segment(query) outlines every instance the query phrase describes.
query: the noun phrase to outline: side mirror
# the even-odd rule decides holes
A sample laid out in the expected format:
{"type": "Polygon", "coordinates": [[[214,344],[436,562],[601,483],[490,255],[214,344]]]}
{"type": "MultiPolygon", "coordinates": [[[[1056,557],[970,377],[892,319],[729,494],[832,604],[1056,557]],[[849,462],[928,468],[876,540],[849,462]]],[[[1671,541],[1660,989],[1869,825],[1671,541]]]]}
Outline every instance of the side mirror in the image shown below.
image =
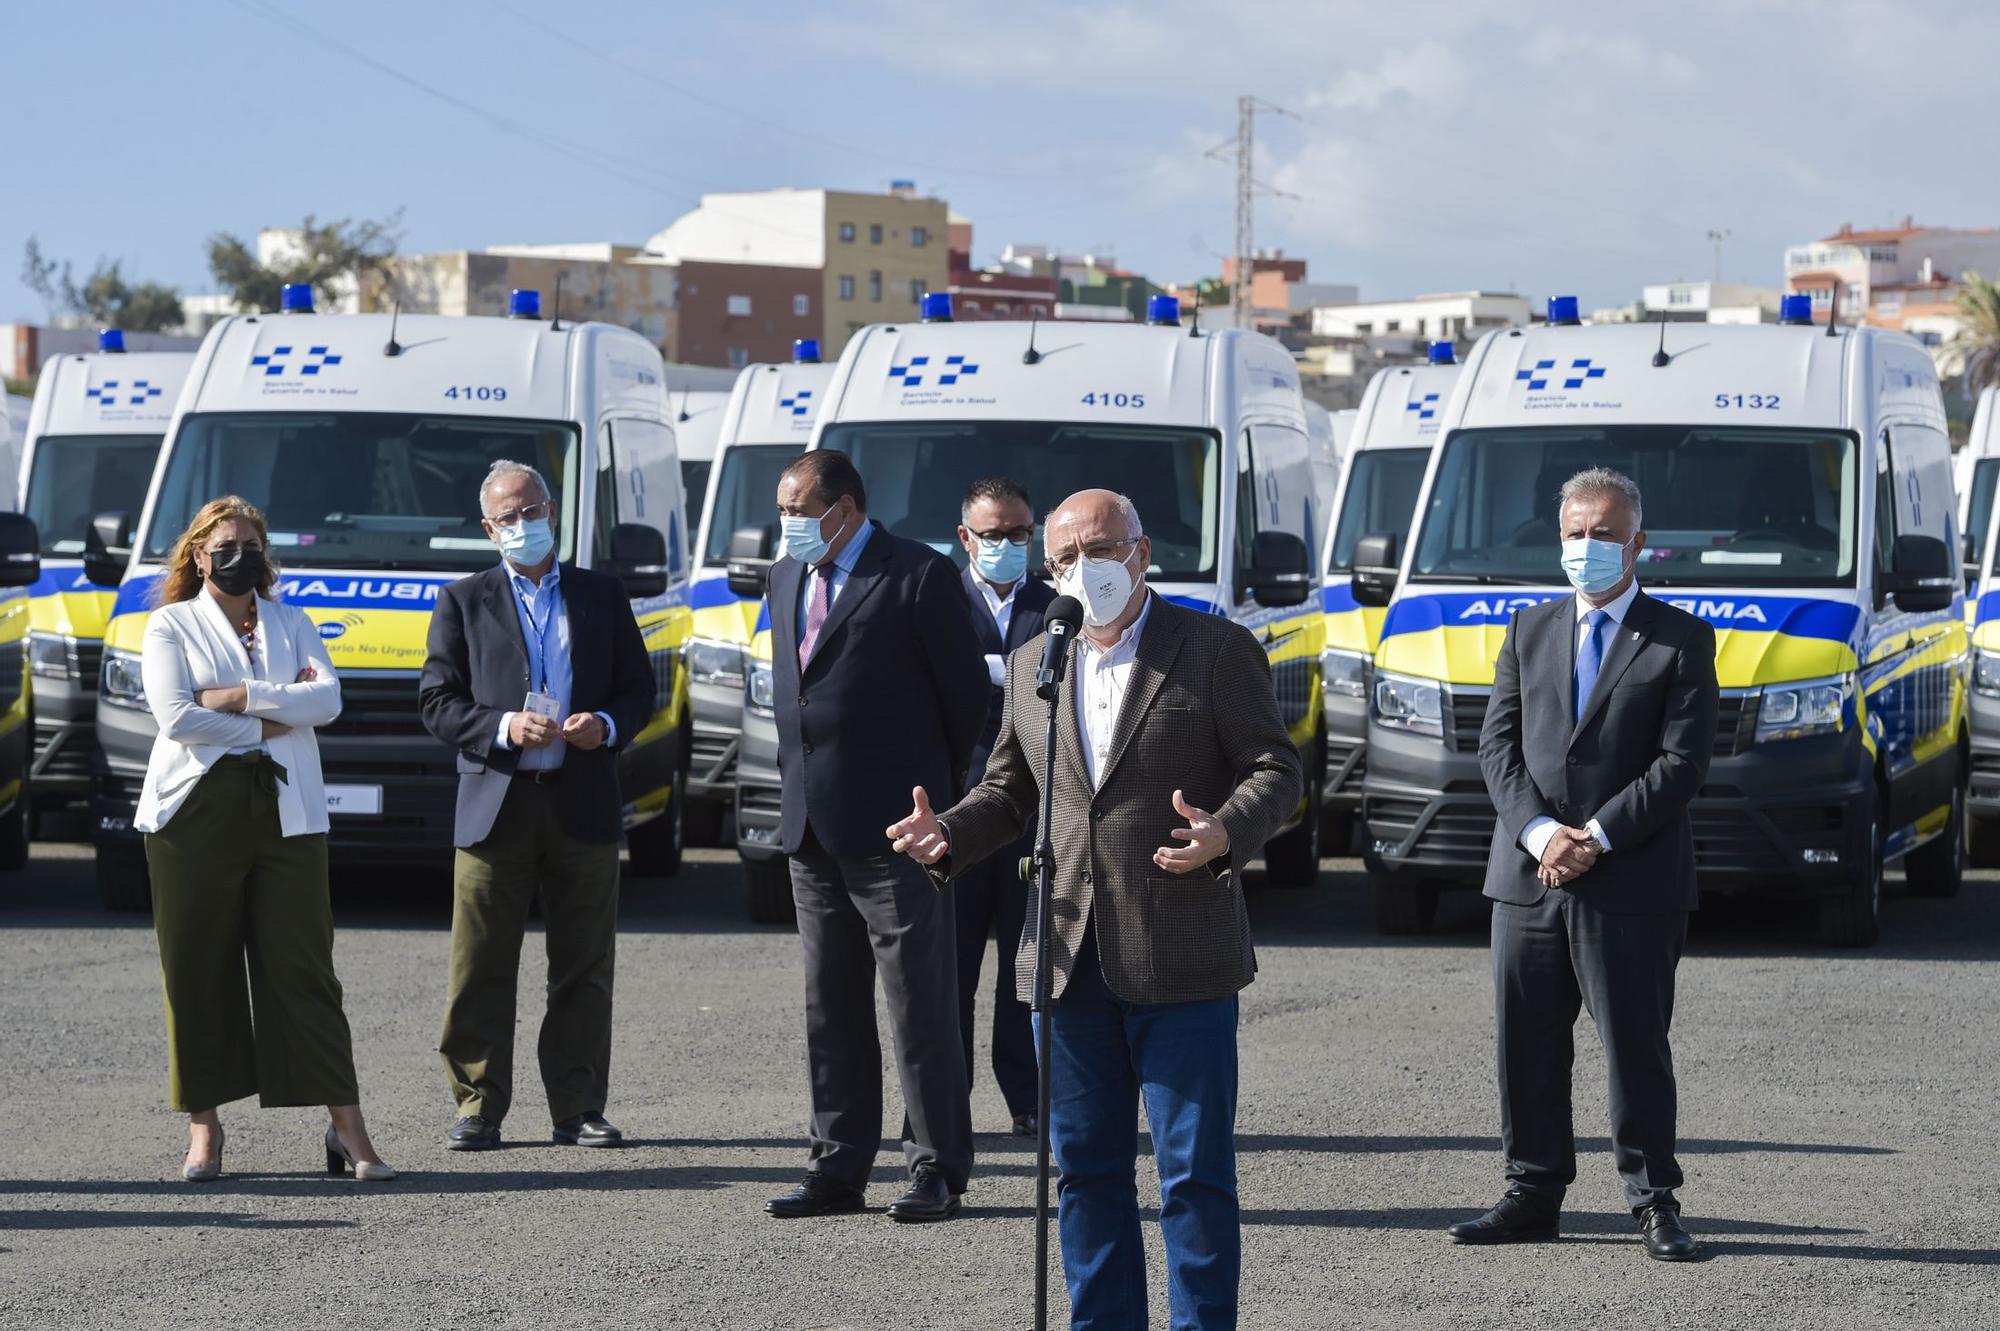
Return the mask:
{"type": "Polygon", "coordinates": [[[1962,537],[1963,553],[1963,576],[1969,590],[1977,583],[1980,561],[1975,539],[1970,532],[1962,537]]]}
{"type": "Polygon", "coordinates": [[[731,592],[741,598],[753,600],[762,599],[766,593],[774,543],[773,531],[767,526],[739,528],[732,533],[726,552],[727,584],[731,592]]]}
{"type": "Polygon", "coordinates": [[[93,518],[85,537],[84,570],[90,581],[101,586],[116,588],[121,583],[130,560],[133,536],[131,516],[123,510],[102,512],[93,518]]]}
{"type": "Polygon", "coordinates": [[[0,513],[0,587],[24,587],[36,582],[40,575],[39,549],[40,541],[36,523],[19,513],[0,513]]]}
{"type": "Polygon", "coordinates": [[[1400,569],[1400,539],[1395,533],[1371,533],[1357,540],[1353,556],[1351,591],[1358,605],[1374,607],[1387,606],[1394,593],[1400,569]]]}
{"type": "Polygon", "coordinates": [[[1940,538],[1918,534],[1896,536],[1891,555],[1890,567],[1882,576],[1881,589],[1900,609],[1910,612],[1933,612],[1950,608],[1958,582],[1951,551],[1940,538]]]}
{"type": "Polygon", "coordinates": [[[642,599],[664,594],[668,585],[668,553],[665,535],[657,527],[636,523],[619,523],[611,529],[609,542],[610,554],[599,570],[617,577],[623,582],[629,599],[642,599]]]}
{"type": "Polygon", "coordinates": [[[1311,557],[1304,540],[1294,533],[1285,531],[1263,531],[1253,537],[1251,565],[1246,580],[1246,589],[1259,604],[1266,607],[1296,606],[1306,600],[1312,589],[1311,557]]]}

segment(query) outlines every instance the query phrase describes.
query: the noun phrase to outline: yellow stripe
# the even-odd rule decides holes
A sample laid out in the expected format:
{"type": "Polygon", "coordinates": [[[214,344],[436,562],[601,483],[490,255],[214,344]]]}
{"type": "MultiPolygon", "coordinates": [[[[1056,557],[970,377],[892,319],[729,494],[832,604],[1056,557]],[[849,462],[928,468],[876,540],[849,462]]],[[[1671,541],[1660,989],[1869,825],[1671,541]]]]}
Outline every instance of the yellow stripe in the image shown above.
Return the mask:
{"type": "MultiPolygon", "coordinates": [[[[1717,629],[1716,669],[1720,687],[1738,688],[1838,675],[1856,668],[1856,658],[1849,644],[1764,630],[1717,629]]],[[[1376,650],[1376,663],[1382,670],[1456,684],[1491,685],[1506,629],[1504,625],[1441,626],[1387,639],[1376,650]]]]}
{"type": "Polygon", "coordinates": [[[1381,627],[1387,612],[1385,607],[1363,607],[1352,610],[1324,614],[1326,645],[1329,649],[1373,655],[1381,641],[1381,627]]]}
{"type": "Polygon", "coordinates": [[[720,642],[740,645],[748,643],[754,633],[762,602],[752,600],[705,607],[692,612],[693,619],[692,632],[695,637],[720,642]]]}
{"type": "Polygon", "coordinates": [[[57,592],[31,598],[30,623],[33,630],[69,637],[84,642],[102,640],[116,597],[115,591],[80,591],[57,592]]]}

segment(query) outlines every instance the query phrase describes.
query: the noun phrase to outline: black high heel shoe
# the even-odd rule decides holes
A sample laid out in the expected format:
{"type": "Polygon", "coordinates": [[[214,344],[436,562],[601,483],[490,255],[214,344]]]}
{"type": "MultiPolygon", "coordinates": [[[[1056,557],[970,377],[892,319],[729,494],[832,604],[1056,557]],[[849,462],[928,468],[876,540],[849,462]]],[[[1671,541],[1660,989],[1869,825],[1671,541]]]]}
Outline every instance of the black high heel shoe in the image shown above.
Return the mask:
{"type": "Polygon", "coordinates": [[[344,1176],[350,1169],[358,1181],[390,1181],[398,1177],[397,1171],[385,1163],[357,1162],[340,1140],[336,1130],[329,1124],[324,1139],[327,1172],[329,1176],[344,1176]]]}

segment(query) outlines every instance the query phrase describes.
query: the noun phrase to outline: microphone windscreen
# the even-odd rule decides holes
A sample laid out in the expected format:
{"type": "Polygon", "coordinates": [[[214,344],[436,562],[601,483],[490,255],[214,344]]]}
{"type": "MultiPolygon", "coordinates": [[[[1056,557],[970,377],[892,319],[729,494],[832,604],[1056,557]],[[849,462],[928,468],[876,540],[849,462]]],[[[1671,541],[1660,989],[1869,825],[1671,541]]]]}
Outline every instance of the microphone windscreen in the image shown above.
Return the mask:
{"type": "Polygon", "coordinates": [[[1051,602],[1044,614],[1044,623],[1051,624],[1060,622],[1068,625],[1073,632],[1082,619],[1082,608],[1078,598],[1068,595],[1060,595],[1051,602]]]}

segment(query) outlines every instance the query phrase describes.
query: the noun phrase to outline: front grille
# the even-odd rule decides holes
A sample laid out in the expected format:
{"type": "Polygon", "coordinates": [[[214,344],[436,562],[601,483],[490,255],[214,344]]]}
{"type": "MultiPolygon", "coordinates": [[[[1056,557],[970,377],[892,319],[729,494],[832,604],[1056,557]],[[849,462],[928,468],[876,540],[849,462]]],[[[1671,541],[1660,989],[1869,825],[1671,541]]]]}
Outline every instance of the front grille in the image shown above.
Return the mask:
{"type": "Polygon", "coordinates": [[[382,786],[382,813],[378,815],[339,815],[330,820],[329,847],[337,860],[343,849],[390,850],[415,854],[448,853],[451,847],[458,779],[453,755],[441,745],[424,742],[418,745],[373,743],[341,744],[339,737],[323,732],[320,750],[324,783],[382,786]]]}
{"type": "Polygon", "coordinates": [[[737,736],[698,731],[693,736],[691,746],[691,769],[700,779],[720,783],[734,780],[737,736]]]}
{"type": "Polygon", "coordinates": [[[27,645],[26,638],[0,645],[0,712],[11,708],[21,699],[23,688],[23,675],[27,645]]]}
{"type": "Polygon", "coordinates": [[[95,691],[100,677],[103,652],[103,644],[100,640],[72,641],[69,651],[72,679],[81,682],[87,690],[95,691]]]}
{"type": "Polygon", "coordinates": [[[1726,806],[1705,806],[1697,802],[1690,810],[1697,872],[1716,872],[1777,873],[1785,868],[1785,857],[1769,840],[1748,810],[1726,806]]]}
{"type": "Polygon", "coordinates": [[[1335,740],[1330,738],[1327,742],[1326,762],[1330,793],[1360,794],[1366,767],[1366,748],[1364,742],[1335,740]]]}
{"type": "MultiPolygon", "coordinates": [[[[1754,739],[1759,697],[1752,694],[1725,694],[1720,698],[1713,747],[1713,758],[1730,757],[1749,747],[1754,739]]],[[[1447,746],[1455,751],[1476,753],[1490,698],[1490,692],[1455,689],[1448,692],[1450,725],[1446,733],[1447,746]]]]}
{"type": "Polygon", "coordinates": [[[1473,691],[1451,688],[1446,692],[1449,724],[1445,731],[1446,747],[1458,752],[1477,753],[1479,746],[1480,736],[1490,699],[1490,691],[1484,690],[1473,691]]]}
{"type": "Polygon", "coordinates": [[[340,677],[342,708],[340,716],[321,731],[322,735],[389,736],[408,737],[423,733],[419,707],[419,677],[413,673],[379,674],[350,673],[340,677]]]}
{"type": "Polygon", "coordinates": [[[1481,864],[1487,860],[1497,819],[1495,811],[1486,804],[1451,804],[1441,806],[1436,815],[1424,829],[1413,852],[1417,858],[1481,864]]]}
{"type": "Polygon", "coordinates": [[[34,775],[39,778],[87,779],[92,771],[93,726],[87,722],[38,722],[35,729],[34,775]]]}
{"type": "Polygon", "coordinates": [[[780,817],[782,810],[782,788],[773,786],[739,785],[737,792],[737,803],[739,818],[745,813],[766,815],[771,818],[780,817]]]}

